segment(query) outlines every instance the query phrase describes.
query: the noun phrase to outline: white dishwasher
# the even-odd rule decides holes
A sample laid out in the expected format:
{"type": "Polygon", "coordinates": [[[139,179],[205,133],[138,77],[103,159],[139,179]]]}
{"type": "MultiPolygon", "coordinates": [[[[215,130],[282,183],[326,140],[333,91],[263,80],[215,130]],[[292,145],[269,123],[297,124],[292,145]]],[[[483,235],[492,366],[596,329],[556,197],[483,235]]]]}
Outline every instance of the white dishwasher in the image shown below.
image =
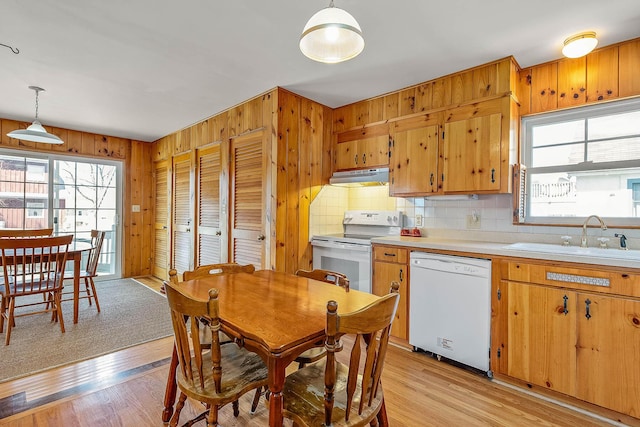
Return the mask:
{"type": "Polygon", "coordinates": [[[489,367],[491,307],[491,260],[417,252],[412,252],[410,258],[410,282],[409,343],[415,347],[480,370],[492,376],[489,367]]]}

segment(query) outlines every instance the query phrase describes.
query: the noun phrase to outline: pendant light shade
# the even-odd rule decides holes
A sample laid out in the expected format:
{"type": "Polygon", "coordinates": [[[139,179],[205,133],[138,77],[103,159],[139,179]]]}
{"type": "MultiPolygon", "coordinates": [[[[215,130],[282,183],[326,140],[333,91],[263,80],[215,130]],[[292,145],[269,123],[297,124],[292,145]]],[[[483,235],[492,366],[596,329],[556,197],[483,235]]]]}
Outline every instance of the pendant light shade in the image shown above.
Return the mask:
{"type": "Polygon", "coordinates": [[[364,41],[361,29],[354,17],[342,9],[335,7],[332,0],[329,7],[321,10],[312,16],[304,27],[299,44],[302,53],[309,58],[316,61],[326,63],[339,63],[355,57],[364,50],[364,41]]]}
{"type": "Polygon", "coordinates": [[[585,32],[573,36],[566,39],[562,51],[563,55],[569,58],[579,58],[589,53],[594,50],[598,43],[595,32],[585,32]]]}
{"type": "Polygon", "coordinates": [[[38,102],[39,92],[45,90],[36,86],[29,86],[30,89],[34,90],[36,94],[36,109],[35,118],[31,125],[27,129],[21,130],[15,130],[6,134],[11,138],[27,141],[52,144],[63,144],[63,141],[55,135],[48,133],[41,124],[38,119],[38,102]]]}

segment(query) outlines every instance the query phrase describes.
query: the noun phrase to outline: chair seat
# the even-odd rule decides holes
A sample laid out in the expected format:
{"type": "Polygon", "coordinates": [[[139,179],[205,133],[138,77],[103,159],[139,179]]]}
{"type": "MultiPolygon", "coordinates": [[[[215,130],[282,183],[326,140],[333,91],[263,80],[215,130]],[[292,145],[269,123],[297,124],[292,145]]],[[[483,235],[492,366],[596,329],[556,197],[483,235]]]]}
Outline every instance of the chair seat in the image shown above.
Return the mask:
{"type": "Polygon", "coordinates": [[[324,347],[317,347],[308,350],[299,355],[295,360],[295,361],[304,366],[308,364],[313,363],[321,359],[326,356],[326,351],[324,347]]]}
{"type": "MultiPolygon", "coordinates": [[[[212,376],[205,374],[204,390],[199,383],[194,384],[183,376],[182,371],[178,370],[177,380],[181,389],[187,396],[203,402],[210,400],[221,406],[221,405],[232,402],[248,391],[256,387],[256,382],[262,382],[261,386],[266,386],[268,382],[268,371],[266,366],[259,356],[235,345],[229,344],[220,347],[222,358],[222,377],[220,393],[214,393],[215,388],[212,376]]],[[[211,359],[207,356],[204,361],[203,372],[210,373],[212,368],[211,359]]],[[[193,370],[197,364],[192,363],[193,370]]],[[[194,372],[194,378],[199,377],[194,372]]]]}
{"type": "MultiPolygon", "coordinates": [[[[287,376],[283,390],[284,400],[284,413],[295,420],[297,419],[307,426],[319,426],[324,425],[324,389],[325,360],[302,368],[287,376]]],[[[346,390],[347,379],[349,367],[340,363],[336,363],[337,373],[335,385],[334,406],[332,414],[332,426],[344,426],[367,425],[376,415],[383,401],[382,387],[380,386],[371,406],[365,406],[362,415],[356,416],[360,402],[361,386],[361,378],[359,374],[351,412],[354,416],[349,418],[356,421],[345,421],[346,401],[347,401],[346,390]]]]}

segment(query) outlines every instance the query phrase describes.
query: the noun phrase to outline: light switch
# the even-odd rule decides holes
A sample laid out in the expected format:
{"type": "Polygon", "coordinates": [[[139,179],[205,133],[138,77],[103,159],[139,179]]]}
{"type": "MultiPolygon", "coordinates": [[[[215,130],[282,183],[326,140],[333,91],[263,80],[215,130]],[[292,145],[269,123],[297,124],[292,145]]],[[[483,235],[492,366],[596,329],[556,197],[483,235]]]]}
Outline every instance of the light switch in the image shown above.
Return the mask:
{"type": "Polygon", "coordinates": [[[140,205],[132,205],[132,212],[140,212],[140,205]]]}

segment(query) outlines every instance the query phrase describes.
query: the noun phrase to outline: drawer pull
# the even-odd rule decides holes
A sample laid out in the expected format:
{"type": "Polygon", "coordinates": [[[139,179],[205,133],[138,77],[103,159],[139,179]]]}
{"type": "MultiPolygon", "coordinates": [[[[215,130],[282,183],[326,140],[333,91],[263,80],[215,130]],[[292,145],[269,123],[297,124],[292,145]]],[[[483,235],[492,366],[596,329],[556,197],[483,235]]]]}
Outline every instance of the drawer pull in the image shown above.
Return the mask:
{"type": "Polygon", "coordinates": [[[590,313],[590,307],[591,303],[590,299],[586,299],[585,302],[585,307],[586,311],[585,316],[588,320],[589,319],[592,317],[590,313]]]}
{"type": "Polygon", "coordinates": [[[384,255],[387,256],[394,257],[397,255],[393,253],[389,253],[385,252],[384,255]]]}
{"type": "Polygon", "coordinates": [[[563,312],[565,316],[566,315],[568,314],[568,310],[567,305],[568,298],[565,294],[563,297],[564,302],[563,304],[564,308],[563,312]]]}

